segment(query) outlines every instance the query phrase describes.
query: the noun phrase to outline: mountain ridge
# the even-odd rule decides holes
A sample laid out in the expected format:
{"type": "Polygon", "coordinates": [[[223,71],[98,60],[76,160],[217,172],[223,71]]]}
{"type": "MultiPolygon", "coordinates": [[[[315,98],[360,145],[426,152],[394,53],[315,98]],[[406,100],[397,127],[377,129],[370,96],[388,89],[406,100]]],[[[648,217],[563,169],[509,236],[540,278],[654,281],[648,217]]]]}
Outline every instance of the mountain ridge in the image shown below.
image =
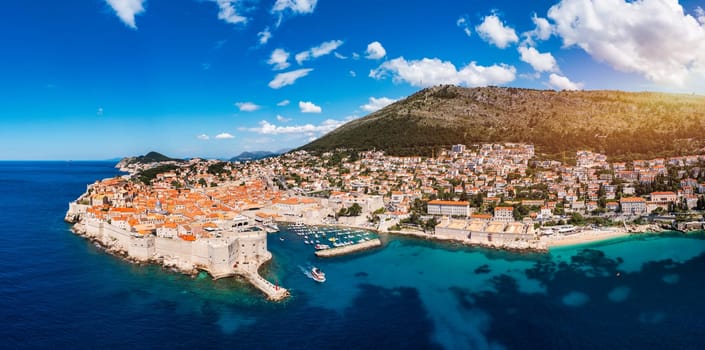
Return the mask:
{"type": "Polygon", "coordinates": [[[580,149],[590,149],[615,158],[634,159],[642,157],[673,155],[695,151],[705,146],[705,96],[648,92],[627,92],[611,90],[577,91],[562,91],[496,87],[466,88],[448,85],[423,89],[378,111],[347,123],[316,140],[298,148],[315,152],[328,151],[338,148],[361,150],[379,149],[395,155],[429,155],[436,149],[460,143],[467,144],[490,142],[525,142],[534,144],[539,152],[554,158],[563,153],[580,149]]]}

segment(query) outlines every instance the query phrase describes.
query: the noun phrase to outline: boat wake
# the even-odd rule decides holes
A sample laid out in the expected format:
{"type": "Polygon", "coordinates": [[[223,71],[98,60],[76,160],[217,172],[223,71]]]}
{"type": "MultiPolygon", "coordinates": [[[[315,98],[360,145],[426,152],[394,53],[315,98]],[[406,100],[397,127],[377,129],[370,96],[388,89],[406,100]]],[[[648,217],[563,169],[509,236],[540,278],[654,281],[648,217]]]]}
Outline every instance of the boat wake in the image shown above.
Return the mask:
{"type": "Polygon", "coordinates": [[[311,266],[310,266],[307,268],[303,266],[299,265],[298,266],[299,268],[302,273],[310,279],[314,279],[314,278],[311,272],[311,266]]]}

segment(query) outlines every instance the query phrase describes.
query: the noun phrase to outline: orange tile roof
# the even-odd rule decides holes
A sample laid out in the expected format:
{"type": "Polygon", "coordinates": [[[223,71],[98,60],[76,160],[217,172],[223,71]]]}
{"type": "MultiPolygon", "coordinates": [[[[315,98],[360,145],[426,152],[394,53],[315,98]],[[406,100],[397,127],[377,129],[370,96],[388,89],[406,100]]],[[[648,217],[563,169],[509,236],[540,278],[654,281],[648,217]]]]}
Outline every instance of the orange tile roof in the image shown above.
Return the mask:
{"type": "Polygon", "coordinates": [[[513,207],[505,207],[497,206],[499,207],[495,207],[495,211],[500,210],[500,211],[503,210],[513,211],[513,207]]]}
{"type": "Polygon", "coordinates": [[[428,204],[433,205],[439,205],[458,206],[468,206],[470,202],[464,201],[449,201],[437,200],[433,200],[428,202],[428,204]]]}
{"type": "Polygon", "coordinates": [[[641,202],[645,202],[647,201],[643,198],[637,197],[629,197],[625,198],[621,198],[620,201],[621,202],[632,203],[641,202]]]}

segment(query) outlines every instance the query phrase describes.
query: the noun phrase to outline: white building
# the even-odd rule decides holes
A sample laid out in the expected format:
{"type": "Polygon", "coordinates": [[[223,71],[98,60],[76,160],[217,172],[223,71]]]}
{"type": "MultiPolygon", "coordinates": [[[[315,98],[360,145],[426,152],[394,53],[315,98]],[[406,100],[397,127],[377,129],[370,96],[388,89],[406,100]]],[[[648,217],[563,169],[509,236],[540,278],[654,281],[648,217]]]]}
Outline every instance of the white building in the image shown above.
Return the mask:
{"type": "Polygon", "coordinates": [[[448,201],[434,200],[428,202],[428,213],[432,215],[460,216],[468,217],[470,213],[469,206],[469,202],[465,201],[448,201]]]}
{"type": "Polygon", "coordinates": [[[509,222],[514,221],[513,212],[513,207],[501,207],[499,206],[494,208],[494,220],[499,221],[505,222],[509,222]]]}

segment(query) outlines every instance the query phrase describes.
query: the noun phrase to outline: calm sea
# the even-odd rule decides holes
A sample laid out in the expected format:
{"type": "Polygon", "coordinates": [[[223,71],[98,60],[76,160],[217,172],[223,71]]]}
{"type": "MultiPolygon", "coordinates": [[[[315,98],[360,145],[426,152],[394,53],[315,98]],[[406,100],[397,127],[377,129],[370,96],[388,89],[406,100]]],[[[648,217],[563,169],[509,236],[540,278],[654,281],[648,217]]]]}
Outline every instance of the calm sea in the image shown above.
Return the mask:
{"type": "Polygon", "coordinates": [[[385,248],[342,258],[320,261],[292,230],[269,236],[269,247],[275,258],[263,274],[291,290],[294,297],[283,303],[269,303],[238,279],[213,281],[206,276],[188,277],[154,266],[135,266],[102,252],[89,242],[71,233],[63,218],[68,202],[84,191],[87,183],[118,174],[110,162],[0,162],[0,348],[133,348],[338,349],[705,349],[705,238],[699,234],[644,235],[595,245],[560,249],[547,254],[518,254],[384,236],[385,248]],[[325,284],[314,283],[302,270],[311,265],[319,266],[328,275],[325,284]]]}

